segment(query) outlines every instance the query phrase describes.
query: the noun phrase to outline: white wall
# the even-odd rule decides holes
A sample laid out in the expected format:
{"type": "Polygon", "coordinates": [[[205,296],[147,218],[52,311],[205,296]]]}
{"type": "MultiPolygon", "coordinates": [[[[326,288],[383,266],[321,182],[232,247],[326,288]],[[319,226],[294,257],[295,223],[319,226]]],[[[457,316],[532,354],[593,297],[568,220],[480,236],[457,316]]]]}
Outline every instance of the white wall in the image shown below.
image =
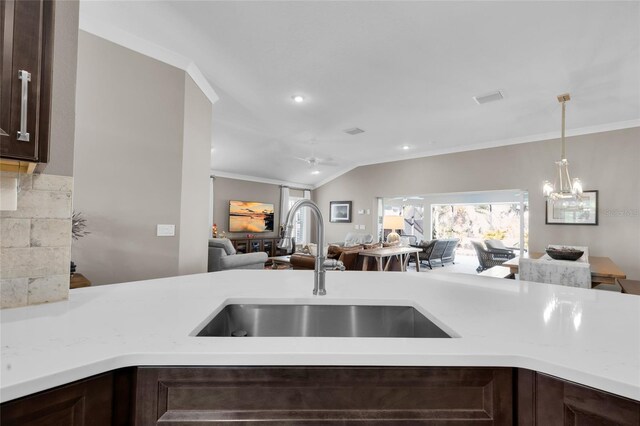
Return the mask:
{"type": "Polygon", "coordinates": [[[53,51],[52,80],[52,99],[51,104],[49,162],[45,165],[39,165],[37,169],[47,174],[67,176],[73,176],[74,137],[75,129],[75,104],[78,37],[79,4],[78,0],[56,1],[55,8],[54,40],[53,51]]]}
{"type": "Polygon", "coordinates": [[[73,243],[72,258],[78,265],[78,270],[96,285],[179,275],[179,271],[190,272],[206,272],[209,155],[211,108],[195,93],[191,82],[184,71],[152,59],[80,30],[79,39],[76,121],[74,210],[84,213],[90,235],[73,243]],[[156,224],[176,224],[176,237],[156,237],[156,224]],[[196,235],[199,228],[203,236],[196,235]]]}
{"type": "Polygon", "coordinates": [[[640,127],[622,130],[567,138],[567,154],[573,176],[582,178],[586,190],[599,189],[599,226],[545,225],[545,202],[541,190],[543,180],[554,178],[555,163],[560,153],[560,140],[552,140],[365,166],[357,168],[315,190],[314,199],[319,203],[324,215],[328,218],[329,202],[333,200],[353,200],[353,210],[371,209],[372,215],[355,215],[353,224],[337,224],[326,222],[327,241],[340,241],[353,227],[354,223],[364,223],[368,232],[375,232],[375,198],[401,195],[521,189],[529,191],[529,246],[532,251],[541,251],[549,244],[557,243],[589,246],[590,254],[597,256],[608,256],[622,268],[630,278],[640,279],[640,127]]]}
{"type": "Polygon", "coordinates": [[[204,272],[207,270],[208,254],[209,200],[211,134],[212,114],[212,104],[195,83],[189,75],[185,73],[184,132],[183,141],[181,199],[179,250],[179,275],[204,272]]]}

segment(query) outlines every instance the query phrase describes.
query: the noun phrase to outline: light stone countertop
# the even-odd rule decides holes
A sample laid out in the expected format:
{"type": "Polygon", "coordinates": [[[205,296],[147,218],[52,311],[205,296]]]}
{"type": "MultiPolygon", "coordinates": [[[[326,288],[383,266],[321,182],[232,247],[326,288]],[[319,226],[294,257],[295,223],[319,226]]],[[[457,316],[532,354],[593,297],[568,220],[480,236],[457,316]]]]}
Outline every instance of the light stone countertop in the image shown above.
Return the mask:
{"type": "Polygon", "coordinates": [[[616,293],[459,274],[427,273],[327,272],[327,297],[312,297],[313,271],[269,271],[228,271],[72,290],[68,301],[5,310],[1,311],[1,402],[6,401],[121,367],[151,365],[255,365],[473,366],[501,366],[531,369],[640,401],[640,297],[616,293]],[[189,336],[225,303],[258,303],[410,305],[461,337],[452,339],[267,337],[258,338],[196,337],[189,336]]]}

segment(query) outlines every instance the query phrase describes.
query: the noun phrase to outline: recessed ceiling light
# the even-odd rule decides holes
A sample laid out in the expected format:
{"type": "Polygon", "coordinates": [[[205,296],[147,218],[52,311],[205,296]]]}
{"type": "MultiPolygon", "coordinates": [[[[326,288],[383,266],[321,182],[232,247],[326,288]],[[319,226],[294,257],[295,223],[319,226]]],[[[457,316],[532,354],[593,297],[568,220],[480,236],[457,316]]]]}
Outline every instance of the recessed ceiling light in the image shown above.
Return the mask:
{"type": "Polygon", "coordinates": [[[314,170],[310,173],[313,175],[317,175],[320,174],[320,171],[318,170],[314,170]]]}
{"type": "Polygon", "coordinates": [[[291,97],[295,103],[300,103],[304,102],[305,98],[303,96],[299,95],[295,95],[291,97]]]}
{"type": "Polygon", "coordinates": [[[410,148],[410,146],[408,145],[403,145],[401,148],[404,150],[409,150],[410,148]]]}

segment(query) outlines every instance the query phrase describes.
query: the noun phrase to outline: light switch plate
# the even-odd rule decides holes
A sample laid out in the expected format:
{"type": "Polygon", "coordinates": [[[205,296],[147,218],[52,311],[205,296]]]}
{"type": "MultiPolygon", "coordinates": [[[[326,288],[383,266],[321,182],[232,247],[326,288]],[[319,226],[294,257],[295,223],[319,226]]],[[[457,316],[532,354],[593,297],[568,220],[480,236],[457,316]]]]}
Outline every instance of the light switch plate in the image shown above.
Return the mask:
{"type": "Polygon", "coordinates": [[[171,224],[158,224],[157,227],[157,236],[175,236],[175,225],[171,224]]]}
{"type": "Polygon", "coordinates": [[[366,212],[367,215],[370,215],[371,214],[371,210],[369,209],[367,209],[366,212]]]}

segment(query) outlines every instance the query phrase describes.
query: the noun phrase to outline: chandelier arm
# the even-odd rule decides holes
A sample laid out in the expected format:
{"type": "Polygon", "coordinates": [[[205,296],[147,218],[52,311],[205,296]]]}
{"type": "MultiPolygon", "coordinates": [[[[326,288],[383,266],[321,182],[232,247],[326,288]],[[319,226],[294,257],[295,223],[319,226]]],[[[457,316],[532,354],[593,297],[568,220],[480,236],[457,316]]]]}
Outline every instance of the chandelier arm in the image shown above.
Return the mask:
{"type": "Polygon", "coordinates": [[[573,193],[573,186],[569,173],[568,167],[568,163],[565,163],[565,173],[567,181],[567,186],[568,186],[567,190],[572,193],[573,193]]]}
{"type": "Polygon", "coordinates": [[[565,146],[565,125],[566,105],[566,101],[562,101],[562,131],[561,135],[562,147],[561,161],[562,160],[566,159],[565,146]]]}
{"type": "MultiPolygon", "coordinates": [[[[562,167],[561,162],[559,162],[557,163],[558,167],[558,176],[559,188],[561,194],[564,190],[562,172],[562,167]]],[[[556,186],[554,184],[554,191],[555,193],[555,188],[556,186]]]]}

